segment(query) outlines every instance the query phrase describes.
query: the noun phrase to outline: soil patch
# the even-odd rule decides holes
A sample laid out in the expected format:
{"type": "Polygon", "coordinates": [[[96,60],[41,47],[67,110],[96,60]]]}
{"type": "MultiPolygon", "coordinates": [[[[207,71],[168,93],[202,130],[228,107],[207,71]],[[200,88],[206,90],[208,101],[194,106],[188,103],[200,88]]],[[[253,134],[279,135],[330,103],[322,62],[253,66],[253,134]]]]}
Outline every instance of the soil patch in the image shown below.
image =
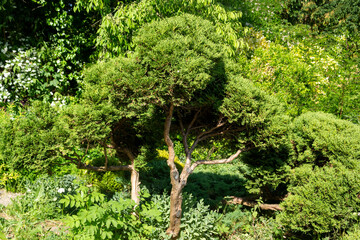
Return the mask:
{"type": "Polygon", "coordinates": [[[11,199],[13,199],[18,196],[23,194],[19,193],[15,193],[5,191],[7,190],[1,189],[0,189],[0,205],[2,205],[6,206],[10,204],[11,203],[11,199]]]}

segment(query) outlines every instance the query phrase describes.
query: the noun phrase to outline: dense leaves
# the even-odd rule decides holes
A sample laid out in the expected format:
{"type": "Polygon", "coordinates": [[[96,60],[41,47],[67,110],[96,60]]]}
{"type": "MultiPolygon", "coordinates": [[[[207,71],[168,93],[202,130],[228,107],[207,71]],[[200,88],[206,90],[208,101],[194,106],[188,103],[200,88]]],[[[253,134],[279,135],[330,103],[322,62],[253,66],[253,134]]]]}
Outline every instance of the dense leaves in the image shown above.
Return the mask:
{"type": "Polygon", "coordinates": [[[130,1],[88,0],[29,1],[5,0],[0,3],[1,30],[0,49],[0,186],[10,190],[29,190],[10,207],[0,207],[0,227],[8,238],[27,239],[38,238],[131,239],[215,239],[219,238],[260,239],[286,238],[291,239],[355,239],[359,230],[359,161],[360,157],[359,104],[359,67],[358,0],[308,1],[297,0],[253,1],[178,0],[164,1],[152,0],[130,1]],[[62,235],[45,233],[46,220],[69,214],[67,231],[62,235]],[[63,175],[70,172],[83,176],[87,182],[76,192],[71,176],[34,179],[44,172],[50,174],[63,175]],[[238,196],[247,207],[222,206],[226,195],[238,196]],[[260,211],[266,204],[278,204],[279,214],[260,211]],[[154,197],[149,196],[146,189],[140,196],[140,179],[154,197]],[[208,203],[222,215],[209,210],[202,202],[208,203]],[[214,165],[232,161],[231,165],[214,165]],[[182,190],[186,193],[182,205],[182,190]],[[170,214],[170,227],[167,220],[170,214]]]}

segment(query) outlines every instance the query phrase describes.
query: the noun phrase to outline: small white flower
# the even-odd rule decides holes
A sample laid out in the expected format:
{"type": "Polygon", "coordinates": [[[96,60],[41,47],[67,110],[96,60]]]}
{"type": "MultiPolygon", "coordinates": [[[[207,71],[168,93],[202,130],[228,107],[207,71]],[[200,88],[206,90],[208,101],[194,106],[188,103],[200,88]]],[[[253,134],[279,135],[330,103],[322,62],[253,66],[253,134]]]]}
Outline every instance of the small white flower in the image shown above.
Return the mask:
{"type": "Polygon", "coordinates": [[[65,189],[63,188],[59,188],[58,191],[58,193],[64,193],[65,191],[65,189]]]}
{"type": "Polygon", "coordinates": [[[5,72],[3,73],[5,78],[6,78],[11,75],[10,74],[9,72],[5,72]]]}

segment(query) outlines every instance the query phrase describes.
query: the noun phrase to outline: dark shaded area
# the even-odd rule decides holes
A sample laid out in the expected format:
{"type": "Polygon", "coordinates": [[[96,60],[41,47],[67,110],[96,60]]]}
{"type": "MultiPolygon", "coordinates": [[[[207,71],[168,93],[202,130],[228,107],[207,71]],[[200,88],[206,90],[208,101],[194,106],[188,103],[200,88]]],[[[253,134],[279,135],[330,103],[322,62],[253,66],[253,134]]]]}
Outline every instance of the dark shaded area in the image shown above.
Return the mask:
{"type": "MultiPolygon", "coordinates": [[[[243,196],[247,194],[245,187],[246,179],[225,173],[223,174],[207,172],[197,172],[196,171],[189,177],[187,185],[184,189],[184,193],[192,194],[196,199],[203,199],[206,205],[210,205],[211,209],[217,209],[224,197],[229,196],[243,196]]],[[[171,187],[169,175],[169,170],[165,160],[155,160],[148,164],[150,165],[148,171],[140,173],[140,178],[141,184],[145,186],[153,194],[162,194],[164,191],[170,193],[171,187]]]]}
{"type": "Polygon", "coordinates": [[[287,187],[289,179],[289,171],[293,152],[290,144],[285,144],[278,147],[269,147],[266,149],[257,149],[247,152],[242,155],[242,161],[249,166],[249,171],[243,172],[245,178],[249,180],[248,185],[253,189],[260,189],[260,196],[268,203],[278,203],[281,198],[287,193],[287,187]]]}

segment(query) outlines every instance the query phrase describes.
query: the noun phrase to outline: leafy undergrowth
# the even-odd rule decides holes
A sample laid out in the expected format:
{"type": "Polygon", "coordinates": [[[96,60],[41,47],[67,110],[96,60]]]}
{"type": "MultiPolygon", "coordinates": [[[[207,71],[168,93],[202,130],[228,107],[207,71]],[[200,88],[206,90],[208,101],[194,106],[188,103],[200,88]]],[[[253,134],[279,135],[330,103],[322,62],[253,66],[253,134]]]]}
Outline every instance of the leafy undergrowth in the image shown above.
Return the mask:
{"type": "MultiPolygon", "coordinates": [[[[165,233],[168,223],[168,217],[170,209],[169,202],[169,197],[168,193],[150,195],[145,187],[142,191],[140,205],[135,206],[126,193],[118,192],[110,194],[105,189],[103,194],[98,188],[72,175],[66,175],[62,177],[41,177],[34,182],[25,185],[26,192],[12,201],[10,205],[1,208],[0,223],[0,229],[8,239],[87,239],[169,239],[165,233]]],[[[248,209],[240,207],[226,207],[222,210],[218,209],[214,211],[200,199],[195,198],[192,194],[185,193],[180,239],[273,239],[283,231],[280,226],[275,223],[274,219],[258,215],[258,208],[248,209]]]]}

